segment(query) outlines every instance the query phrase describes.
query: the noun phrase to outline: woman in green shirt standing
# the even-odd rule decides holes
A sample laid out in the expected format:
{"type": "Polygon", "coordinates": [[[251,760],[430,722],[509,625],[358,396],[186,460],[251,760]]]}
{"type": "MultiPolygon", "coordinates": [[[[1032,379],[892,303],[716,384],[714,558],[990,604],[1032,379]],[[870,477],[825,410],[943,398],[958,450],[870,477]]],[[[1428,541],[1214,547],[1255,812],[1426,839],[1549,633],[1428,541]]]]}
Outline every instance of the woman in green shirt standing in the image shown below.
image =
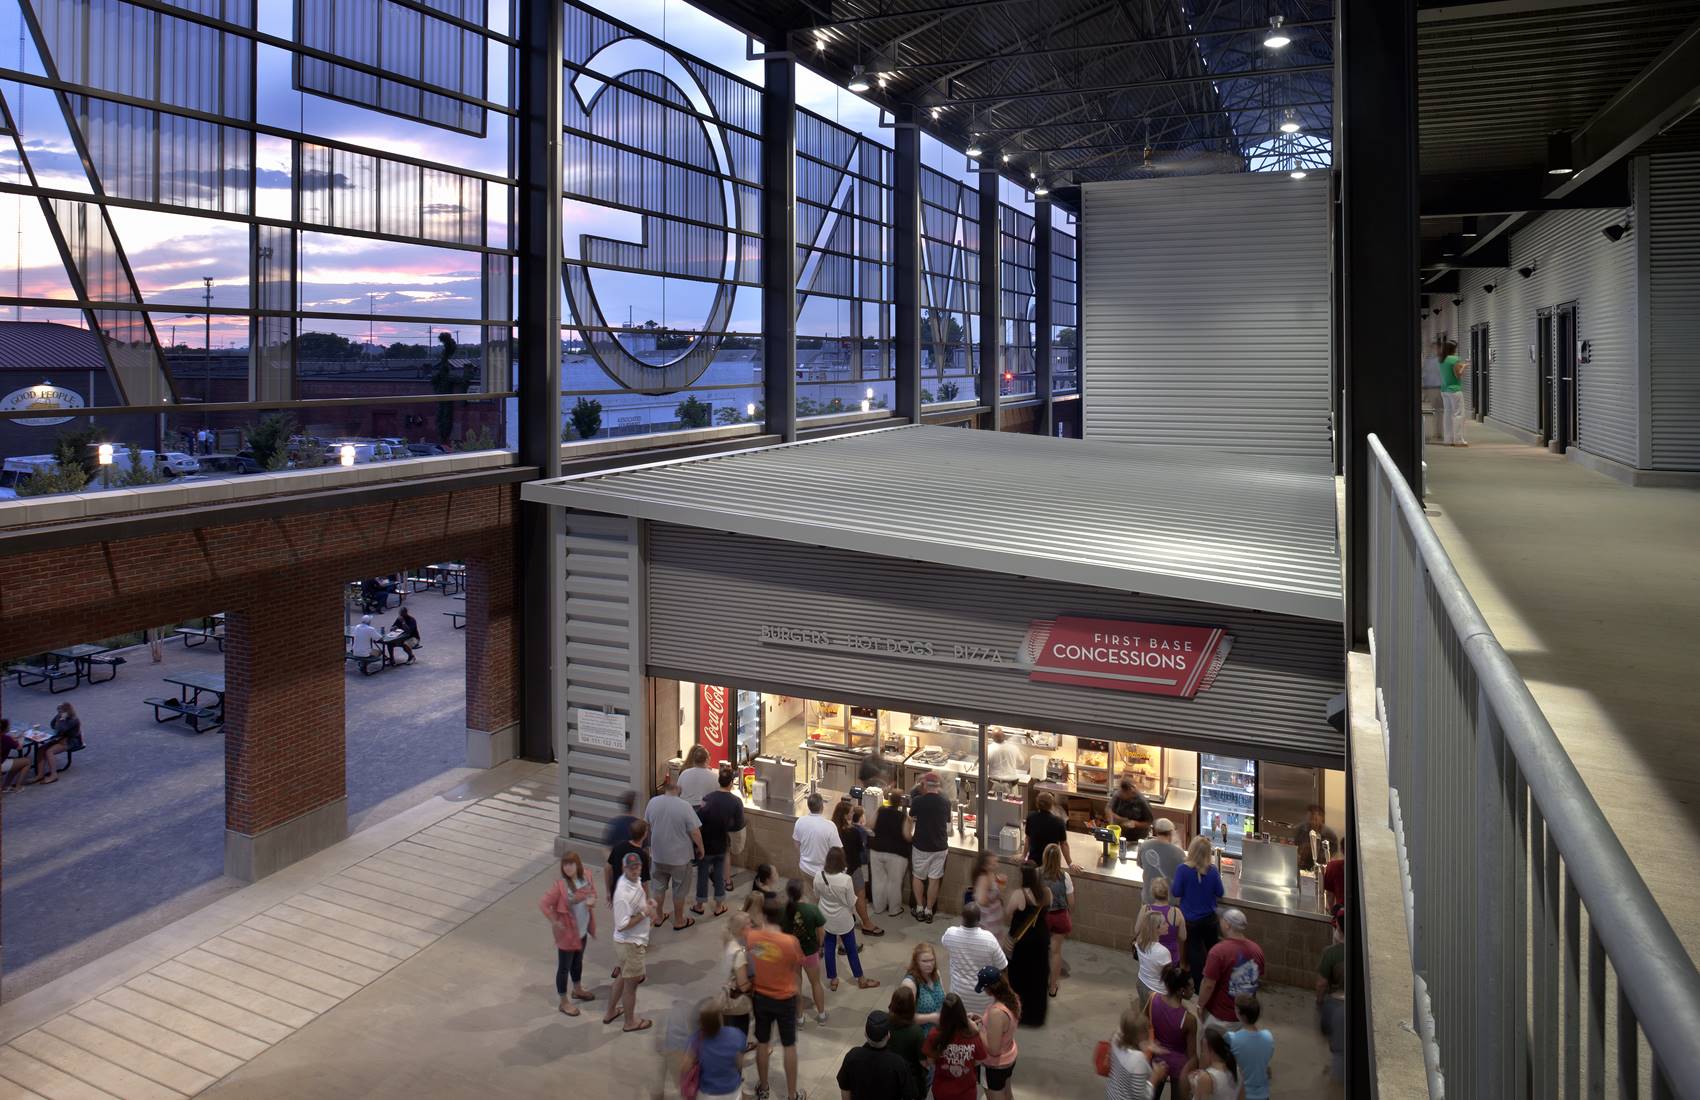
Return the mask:
{"type": "Polygon", "coordinates": [[[1464,401],[1461,377],[1468,372],[1471,363],[1461,360],[1457,353],[1457,344],[1453,341],[1447,341],[1444,345],[1440,364],[1441,392],[1443,406],[1442,429],[1442,442],[1451,446],[1468,446],[1464,436],[1464,401]]]}

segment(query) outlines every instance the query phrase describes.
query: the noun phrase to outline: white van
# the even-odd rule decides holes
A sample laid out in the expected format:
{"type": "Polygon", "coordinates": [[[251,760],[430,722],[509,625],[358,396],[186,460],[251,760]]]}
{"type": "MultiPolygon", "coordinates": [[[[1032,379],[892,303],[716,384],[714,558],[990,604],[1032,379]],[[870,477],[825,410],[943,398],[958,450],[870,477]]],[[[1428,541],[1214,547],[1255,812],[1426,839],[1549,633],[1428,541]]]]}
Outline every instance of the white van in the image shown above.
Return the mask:
{"type": "Polygon", "coordinates": [[[32,455],[6,458],[0,469],[0,499],[6,500],[17,499],[18,494],[17,490],[38,472],[50,469],[56,464],[56,458],[51,455],[32,455]]]}

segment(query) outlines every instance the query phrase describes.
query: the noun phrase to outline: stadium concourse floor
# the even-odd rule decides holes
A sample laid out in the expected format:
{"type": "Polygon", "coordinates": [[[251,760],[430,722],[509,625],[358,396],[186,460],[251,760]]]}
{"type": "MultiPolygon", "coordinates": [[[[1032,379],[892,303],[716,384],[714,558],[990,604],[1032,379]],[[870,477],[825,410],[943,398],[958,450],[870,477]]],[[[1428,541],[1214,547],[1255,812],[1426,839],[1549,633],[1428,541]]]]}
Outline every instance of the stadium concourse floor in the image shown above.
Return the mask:
{"type": "MultiPolygon", "coordinates": [[[[459,1097],[483,1094],[551,1098],[586,1087],[611,1100],[661,1094],[659,1043],[669,1011],[708,994],[719,980],[722,921],[704,921],[682,934],[657,929],[638,1010],[658,1025],[646,1034],[626,1034],[600,1023],[601,1000],[573,1020],[555,1011],[553,942],[535,904],[551,881],[558,816],[555,767],[514,761],[480,775],[39,989],[0,1007],[0,1097],[241,1098],[459,1097]]],[[[1016,1094],[1094,1098],[1104,1092],[1090,1065],[1094,1044],[1109,1034],[1135,980],[1131,956],[1078,943],[1069,947],[1073,970],[1044,1030],[1022,1030],[1016,1094]]],[[[945,926],[887,918],[888,933],[863,954],[869,973],[886,983],[877,991],[840,990],[826,1026],[809,1022],[800,1035],[803,1086],[816,1099],[837,1096],[834,1074],[844,1051],[858,1042],[866,1011],[883,1006],[917,935],[938,936],[945,926]]],[[[1269,988],[1265,1012],[1278,1036],[1277,1097],[1337,1096],[1325,1083],[1326,1053],[1308,991],[1269,988]]],[[[605,929],[586,960],[586,984],[605,996],[611,956],[605,929]]]]}

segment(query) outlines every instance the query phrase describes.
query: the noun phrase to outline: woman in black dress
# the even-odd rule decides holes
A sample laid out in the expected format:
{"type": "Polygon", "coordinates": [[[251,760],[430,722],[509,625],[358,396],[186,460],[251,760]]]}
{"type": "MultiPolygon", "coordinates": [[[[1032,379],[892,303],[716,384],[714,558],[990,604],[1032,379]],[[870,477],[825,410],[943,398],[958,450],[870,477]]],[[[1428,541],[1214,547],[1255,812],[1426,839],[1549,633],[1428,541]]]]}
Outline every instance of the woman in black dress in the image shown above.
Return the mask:
{"type": "Polygon", "coordinates": [[[1009,930],[1011,945],[1008,978],[1020,1001],[1020,1022],[1022,1026],[1043,1027],[1047,1014],[1050,959],[1050,934],[1045,918],[1050,899],[1049,893],[1040,878],[1038,865],[1027,863],[1021,868],[1021,889],[1010,899],[1009,930]]]}

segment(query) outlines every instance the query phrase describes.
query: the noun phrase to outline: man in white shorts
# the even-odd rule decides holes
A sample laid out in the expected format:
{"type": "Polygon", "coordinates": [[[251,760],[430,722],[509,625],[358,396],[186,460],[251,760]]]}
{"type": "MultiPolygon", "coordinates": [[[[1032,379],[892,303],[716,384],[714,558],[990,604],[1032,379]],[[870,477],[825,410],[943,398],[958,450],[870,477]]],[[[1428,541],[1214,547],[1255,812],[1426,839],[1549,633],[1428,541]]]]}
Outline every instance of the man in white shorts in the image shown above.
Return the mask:
{"type": "Polygon", "coordinates": [[[909,813],[915,824],[912,850],[913,884],[915,908],[912,912],[916,919],[930,923],[933,919],[945,871],[952,806],[940,791],[940,778],[935,772],[928,772],[922,779],[922,791],[912,801],[909,813]]]}

